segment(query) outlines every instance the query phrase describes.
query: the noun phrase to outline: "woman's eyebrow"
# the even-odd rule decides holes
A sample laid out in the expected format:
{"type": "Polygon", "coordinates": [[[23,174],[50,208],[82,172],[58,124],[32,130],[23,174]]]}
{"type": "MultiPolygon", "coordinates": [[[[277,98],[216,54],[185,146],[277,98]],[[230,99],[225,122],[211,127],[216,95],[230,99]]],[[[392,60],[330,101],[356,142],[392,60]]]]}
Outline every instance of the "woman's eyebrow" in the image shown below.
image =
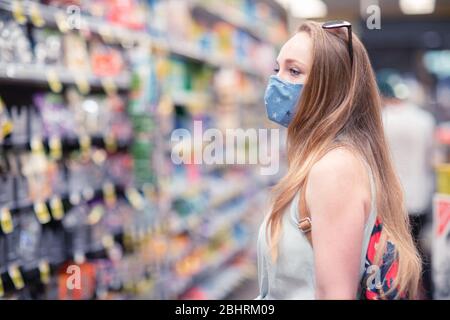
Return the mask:
{"type": "Polygon", "coordinates": [[[289,64],[298,64],[302,67],[305,68],[305,64],[300,61],[296,59],[288,58],[290,59],[286,59],[285,62],[289,64]]]}

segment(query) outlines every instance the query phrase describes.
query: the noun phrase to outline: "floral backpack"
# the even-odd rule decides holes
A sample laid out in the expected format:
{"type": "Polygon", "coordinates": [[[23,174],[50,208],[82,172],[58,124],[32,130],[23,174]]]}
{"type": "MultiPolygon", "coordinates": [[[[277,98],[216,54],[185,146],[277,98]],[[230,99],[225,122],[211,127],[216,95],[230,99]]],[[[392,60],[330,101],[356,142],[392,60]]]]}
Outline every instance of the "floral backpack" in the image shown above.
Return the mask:
{"type": "Polygon", "coordinates": [[[387,241],[386,251],[384,252],[381,263],[381,266],[375,266],[374,262],[376,253],[376,246],[380,239],[383,226],[380,218],[378,217],[373,228],[369,242],[367,251],[364,271],[360,285],[361,290],[360,292],[359,299],[364,300],[381,300],[406,299],[406,295],[403,293],[397,296],[398,292],[396,288],[387,294],[382,294],[392,288],[393,282],[397,274],[398,266],[398,261],[395,252],[395,246],[392,242],[387,241]]]}

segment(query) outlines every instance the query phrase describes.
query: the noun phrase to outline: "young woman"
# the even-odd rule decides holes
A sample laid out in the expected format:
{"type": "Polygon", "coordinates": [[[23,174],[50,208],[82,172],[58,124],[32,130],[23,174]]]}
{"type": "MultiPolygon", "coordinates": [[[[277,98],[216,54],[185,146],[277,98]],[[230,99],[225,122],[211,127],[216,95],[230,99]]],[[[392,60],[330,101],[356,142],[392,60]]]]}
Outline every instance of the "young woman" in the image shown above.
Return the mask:
{"type": "Polygon", "coordinates": [[[295,35],[283,46],[278,56],[276,74],[271,77],[265,95],[266,108],[270,119],[288,128],[287,145],[288,171],[275,187],[271,210],[261,225],[258,241],[258,262],[260,293],[257,299],[373,299],[416,298],[421,269],[419,257],[411,236],[408,219],[404,206],[401,187],[392,165],[383,132],[380,99],[373,71],[365,47],[352,32],[350,22],[336,21],[321,24],[309,21],[302,24],[295,35]]]}

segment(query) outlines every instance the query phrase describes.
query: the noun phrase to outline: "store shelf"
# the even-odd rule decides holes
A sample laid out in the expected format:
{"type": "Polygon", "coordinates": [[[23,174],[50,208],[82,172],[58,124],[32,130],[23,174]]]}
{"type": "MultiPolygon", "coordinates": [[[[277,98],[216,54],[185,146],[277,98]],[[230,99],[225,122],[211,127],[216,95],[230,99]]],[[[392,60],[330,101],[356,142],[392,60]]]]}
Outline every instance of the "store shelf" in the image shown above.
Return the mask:
{"type": "Polygon", "coordinates": [[[0,64],[0,82],[13,82],[25,84],[40,84],[47,85],[51,76],[51,73],[57,76],[58,80],[63,84],[76,84],[78,80],[76,79],[82,79],[82,81],[86,81],[92,87],[102,88],[105,84],[104,81],[112,81],[117,88],[121,90],[129,89],[131,82],[131,74],[124,74],[120,77],[108,78],[102,78],[87,74],[78,74],[63,67],[40,66],[32,64],[28,65],[18,64],[0,64]]]}
{"type": "MultiPolygon", "coordinates": [[[[249,63],[230,59],[225,59],[213,54],[207,54],[201,51],[197,46],[182,39],[177,40],[166,36],[167,41],[160,38],[150,36],[150,31],[144,30],[133,30],[108,22],[103,19],[81,14],[80,24],[81,28],[79,31],[85,31],[97,33],[111,42],[125,43],[147,43],[156,48],[164,50],[176,55],[208,64],[216,68],[225,67],[233,67],[252,76],[259,77],[266,76],[254,70],[256,69],[249,63]]],[[[30,71],[28,66],[20,67],[0,66],[0,80],[5,79],[5,80],[17,78],[17,80],[35,80],[39,82],[47,81],[45,70],[33,67],[30,71]]],[[[66,10],[52,6],[35,3],[42,18],[47,24],[56,28],[58,19],[67,20],[66,10]],[[59,16],[63,18],[56,18],[59,16]]],[[[74,83],[74,78],[72,73],[67,70],[61,69],[56,70],[62,83],[74,83]]],[[[128,88],[130,83],[129,76],[126,75],[118,79],[114,79],[119,88],[128,88]]],[[[24,16],[30,17],[32,2],[28,1],[20,2],[24,16]]],[[[0,9],[6,10],[12,12],[13,8],[13,1],[9,0],[0,0],[0,9]]],[[[91,76],[87,76],[89,83],[94,86],[99,86],[101,83],[98,78],[91,76]]]]}
{"type": "Polygon", "coordinates": [[[203,10],[212,15],[223,21],[227,22],[238,28],[247,32],[256,38],[262,41],[267,42],[272,42],[267,37],[267,35],[263,32],[266,28],[262,21],[256,21],[254,18],[251,22],[248,17],[238,9],[226,4],[215,4],[213,5],[209,2],[196,0],[192,2],[192,7],[197,9],[203,10]]]}
{"type": "MultiPolygon", "coordinates": [[[[253,264],[251,265],[247,264],[250,262],[240,262],[241,265],[237,264],[233,264],[221,270],[220,274],[214,276],[199,283],[195,288],[197,288],[205,294],[206,294],[206,299],[211,300],[222,300],[224,299],[245,280],[252,277],[256,275],[256,268],[253,264]]],[[[181,298],[185,298],[190,299],[189,292],[181,298]]]]}
{"type": "Polygon", "coordinates": [[[188,278],[184,280],[177,283],[177,286],[174,291],[170,293],[170,296],[175,299],[180,296],[184,293],[190,288],[198,283],[200,279],[211,273],[215,271],[225,264],[230,261],[239,254],[243,252],[247,249],[246,243],[242,243],[231,249],[226,253],[220,255],[219,259],[214,260],[210,263],[204,265],[203,267],[188,278]]]}
{"type": "MultiPolygon", "coordinates": [[[[37,11],[45,23],[45,25],[58,26],[58,22],[64,24],[64,28],[78,30],[75,28],[80,27],[80,30],[96,33],[110,40],[118,42],[124,42],[128,43],[148,40],[148,35],[146,30],[133,30],[117,25],[115,25],[100,18],[95,17],[80,13],[79,25],[72,26],[68,23],[69,19],[67,10],[50,5],[40,4],[33,1],[16,1],[20,6],[22,14],[28,18],[31,18],[32,6],[37,9],[37,11]]],[[[13,12],[14,5],[13,4],[15,1],[9,0],[0,0],[0,9],[13,12]]]]}
{"type": "Polygon", "coordinates": [[[193,43],[186,43],[186,41],[182,39],[177,40],[172,38],[165,43],[163,42],[153,41],[153,43],[160,47],[164,47],[172,53],[172,54],[186,58],[199,62],[205,63],[215,68],[223,68],[221,67],[235,68],[251,76],[256,77],[264,77],[265,75],[257,71],[254,66],[248,62],[244,62],[233,59],[223,58],[216,54],[205,53],[193,43]]]}
{"type": "MultiPolygon", "coordinates": [[[[26,150],[31,150],[31,141],[17,142],[12,142],[7,139],[0,144],[0,149],[7,150],[13,150],[17,151],[26,150]]],[[[80,137],[62,137],[60,139],[62,151],[80,150],[80,137]]],[[[98,135],[89,136],[90,141],[90,145],[95,147],[107,149],[105,139],[105,137],[98,135]]],[[[116,152],[125,151],[130,147],[134,140],[130,139],[128,140],[121,139],[115,140],[115,146],[116,152]]],[[[46,138],[41,141],[43,146],[46,151],[50,150],[50,145],[49,140],[50,139],[46,138]]]]}

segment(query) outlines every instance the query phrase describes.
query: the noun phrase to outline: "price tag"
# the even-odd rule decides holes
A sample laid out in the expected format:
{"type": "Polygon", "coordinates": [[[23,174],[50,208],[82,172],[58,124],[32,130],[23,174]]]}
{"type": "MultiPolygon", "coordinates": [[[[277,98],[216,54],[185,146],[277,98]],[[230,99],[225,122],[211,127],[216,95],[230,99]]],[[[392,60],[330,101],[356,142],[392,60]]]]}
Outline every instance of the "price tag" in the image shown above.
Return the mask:
{"type": "Polygon", "coordinates": [[[74,77],[75,83],[77,87],[79,92],[83,95],[85,95],[89,94],[90,90],[91,90],[89,82],[87,77],[85,74],[77,73],[73,75],[75,76],[74,77]]]}
{"type": "Polygon", "coordinates": [[[104,210],[102,206],[101,205],[97,205],[95,206],[94,206],[89,214],[88,218],[88,222],[90,225],[94,225],[98,223],[101,219],[104,213],[104,210]]]}
{"type": "Polygon", "coordinates": [[[101,80],[102,86],[104,90],[107,95],[113,95],[117,93],[117,87],[113,79],[109,78],[102,78],[101,80]]]}
{"type": "Polygon", "coordinates": [[[54,17],[58,28],[61,31],[59,32],[65,33],[69,31],[70,29],[67,16],[61,11],[57,11],[59,12],[56,12],[54,17]]]}
{"type": "Polygon", "coordinates": [[[89,154],[91,147],[91,140],[90,136],[86,135],[83,135],[79,137],[79,141],[81,152],[84,154],[89,154]]]}
{"type": "Polygon", "coordinates": [[[16,265],[11,265],[8,269],[8,273],[11,279],[16,290],[20,290],[24,288],[24,281],[22,275],[18,266],[16,265]]]}
{"type": "Polygon", "coordinates": [[[41,202],[39,202],[34,204],[34,209],[36,216],[41,224],[45,224],[49,222],[50,222],[51,218],[49,211],[45,203],[41,202]]]}
{"type": "Polygon", "coordinates": [[[20,1],[14,0],[12,3],[12,10],[13,16],[16,22],[23,25],[24,24],[26,24],[27,20],[26,16],[24,15],[24,11],[22,6],[22,2],[20,1]]]}
{"type": "Polygon", "coordinates": [[[44,260],[39,263],[39,269],[41,282],[44,284],[48,284],[50,281],[50,267],[48,262],[44,260]]]}
{"type": "Polygon", "coordinates": [[[50,138],[49,141],[50,156],[55,160],[60,160],[62,157],[62,144],[60,138],[55,136],[50,138]]]}
{"type": "Polygon", "coordinates": [[[117,150],[117,142],[114,135],[111,133],[104,135],[104,141],[106,150],[110,153],[115,153],[117,150]]]}
{"type": "Polygon", "coordinates": [[[58,196],[54,196],[50,201],[51,213],[53,218],[58,221],[62,219],[64,216],[64,209],[63,204],[61,200],[58,196]]]}
{"type": "Polygon", "coordinates": [[[43,18],[42,17],[38,4],[34,2],[32,2],[30,6],[30,14],[31,20],[34,26],[39,27],[43,27],[45,24],[45,22],[43,18]]]}
{"type": "Polygon", "coordinates": [[[46,75],[47,77],[47,81],[50,88],[53,93],[59,93],[62,91],[63,87],[58,75],[56,71],[52,69],[51,69],[47,71],[46,75]]]}
{"type": "Polygon", "coordinates": [[[113,184],[109,183],[105,183],[103,186],[103,196],[104,200],[107,205],[107,206],[111,207],[115,205],[117,199],[115,189],[113,184]]]}
{"type": "Polygon", "coordinates": [[[136,210],[142,210],[144,206],[144,203],[143,198],[139,192],[134,188],[132,187],[130,187],[126,189],[126,196],[128,200],[136,210]]]}
{"type": "Polygon", "coordinates": [[[4,234],[9,234],[13,232],[14,228],[14,227],[11,214],[9,209],[7,208],[2,208],[1,211],[1,218],[0,216],[1,227],[4,234]]]}

